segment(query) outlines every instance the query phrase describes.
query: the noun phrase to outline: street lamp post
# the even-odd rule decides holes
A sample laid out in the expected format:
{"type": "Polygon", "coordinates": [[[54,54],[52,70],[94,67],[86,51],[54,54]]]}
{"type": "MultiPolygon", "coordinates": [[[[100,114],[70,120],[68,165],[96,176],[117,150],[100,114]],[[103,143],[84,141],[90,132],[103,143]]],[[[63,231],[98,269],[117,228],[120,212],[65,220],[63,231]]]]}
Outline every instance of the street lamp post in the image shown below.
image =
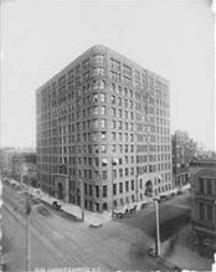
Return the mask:
{"type": "Polygon", "coordinates": [[[25,248],[26,254],[26,260],[25,264],[26,268],[26,271],[31,271],[31,242],[30,225],[30,221],[31,215],[34,210],[34,208],[36,208],[44,204],[32,204],[31,199],[30,190],[29,184],[27,184],[27,188],[19,192],[18,194],[22,194],[25,193],[25,204],[26,222],[26,244],[25,248]]]}
{"type": "Polygon", "coordinates": [[[111,202],[112,200],[111,206],[112,204],[111,208],[112,206],[112,220],[114,218],[114,214],[113,203],[113,179],[114,181],[113,172],[113,159],[111,159],[111,182],[112,180],[111,185],[111,191],[112,197],[111,202]]]}
{"type": "Polygon", "coordinates": [[[82,217],[81,215],[82,221],[83,223],[84,221],[85,214],[84,209],[84,182],[82,178],[80,179],[81,183],[80,181],[80,187],[81,191],[80,189],[81,199],[81,211],[82,217]]]}
{"type": "Polygon", "coordinates": [[[114,199],[114,194],[113,190],[114,182],[113,165],[117,165],[118,163],[116,160],[116,158],[111,158],[111,173],[112,171],[111,175],[111,179],[112,183],[111,181],[112,186],[111,190],[112,196],[112,205],[111,203],[112,207],[112,218],[114,218],[114,209],[113,205],[114,199]]]}
{"type": "Polygon", "coordinates": [[[160,227],[159,223],[160,225],[159,212],[159,204],[157,200],[154,201],[155,207],[155,214],[156,230],[155,249],[155,253],[157,257],[160,256],[160,227]]]}
{"type": "Polygon", "coordinates": [[[30,264],[31,262],[30,257],[31,259],[30,245],[31,247],[30,240],[30,220],[31,206],[29,194],[29,185],[27,188],[26,201],[25,205],[26,205],[26,237],[26,271],[31,271],[30,264]]]}
{"type": "Polygon", "coordinates": [[[139,197],[138,196],[139,190],[138,185],[139,187],[138,180],[138,175],[137,173],[135,177],[136,185],[136,202],[140,201],[139,200],[139,197]]]}
{"type": "MultiPolygon", "coordinates": [[[[2,235],[2,215],[0,217],[0,269],[2,269],[4,264],[3,248],[2,245],[3,247],[2,243],[3,245],[2,237],[3,233],[2,235]]],[[[0,209],[2,214],[2,208],[3,203],[2,196],[3,187],[2,180],[2,171],[0,168],[0,209]]]]}

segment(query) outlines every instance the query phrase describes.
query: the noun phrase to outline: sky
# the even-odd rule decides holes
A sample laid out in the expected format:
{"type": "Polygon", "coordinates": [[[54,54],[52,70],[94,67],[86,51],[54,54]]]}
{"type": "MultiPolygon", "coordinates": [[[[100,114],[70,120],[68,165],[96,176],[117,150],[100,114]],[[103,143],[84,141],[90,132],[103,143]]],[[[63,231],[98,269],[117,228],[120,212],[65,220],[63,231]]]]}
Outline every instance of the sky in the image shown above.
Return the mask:
{"type": "Polygon", "coordinates": [[[114,0],[95,1],[51,0],[3,0],[1,7],[1,140],[1,146],[29,147],[36,145],[35,90],[41,85],[71,62],[90,47],[96,44],[105,45],[135,61],[144,67],[167,78],[170,82],[171,126],[172,132],[178,129],[187,131],[194,140],[201,142],[208,148],[215,149],[215,124],[214,61],[214,20],[212,11],[208,0],[114,0]]]}

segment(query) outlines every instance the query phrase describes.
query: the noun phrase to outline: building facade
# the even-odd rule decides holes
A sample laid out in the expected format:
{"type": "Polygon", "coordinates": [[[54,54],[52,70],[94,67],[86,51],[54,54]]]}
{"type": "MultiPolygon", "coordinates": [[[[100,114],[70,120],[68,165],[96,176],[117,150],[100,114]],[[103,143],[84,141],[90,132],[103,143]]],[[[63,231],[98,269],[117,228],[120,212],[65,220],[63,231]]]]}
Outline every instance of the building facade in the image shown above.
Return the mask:
{"type": "Polygon", "coordinates": [[[0,151],[0,164],[1,174],[5,175],[9,175],[12,168],[12,159],[11,161],[14,151],[14,149],[13,148],[5,147],[6,148],[1,148],[0,151]]]}
{"type": "Polygon", "coordinates": [[[170,133],[169,92],[169,81],[145,69],[114,51],[104,46],[96,45],[88,50],[36,91],[37,109],[37,179],[41,188],[49,194],[78,205],[83,201],[86,209],[99,212],[118,208],[137,201],[144,201],[147,196],[157,196],[172,189],[171,143],[170,133]]]}
{"type": "Polygon", "coordinates": [[[173,177],[175,185],[176,186],[180,187],[188,183],[189,183],[189,165],[193,158],[196,153],[196,143],[190,138],[188,133],[187,132],[178,130],[172,136],[172,159],[173,173],[173,177]]]}
{"type": "Polygon", "coordinates": [[[208,159],[196,159],[191,162],[191,173],[192,195],[192,209],[191,216],[193,231],[196,241],[202,245],[216,250],[216,160],[208,159]]]}
{"type": "Polygon", "coordinates": [[[30,184],[34,186],[36,186],[36,154],[35,152],[33,153],[18,152],[14,153],[11,159],[12,166],[11,173],[11,177],[16,180],[22,182],[30,184]]]}

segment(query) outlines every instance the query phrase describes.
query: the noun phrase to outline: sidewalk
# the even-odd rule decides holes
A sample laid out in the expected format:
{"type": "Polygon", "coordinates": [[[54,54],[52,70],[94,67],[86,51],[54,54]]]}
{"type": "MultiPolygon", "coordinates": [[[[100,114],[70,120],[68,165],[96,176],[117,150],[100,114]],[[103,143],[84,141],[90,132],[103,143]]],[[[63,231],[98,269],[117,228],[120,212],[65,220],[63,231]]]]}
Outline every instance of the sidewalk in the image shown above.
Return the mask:
{"type": "Polygon", "coordinates": [[[174,250],[172,256],[166,258],[167,261],[181,267],[181,268],[189,270],[204,271],[209,271],[211,270],[211,266],[212,260],[207,259],[190,250],[185,247],[180,245],[176,245],[174,250]]]}
{"type": "MultiPolygon", "coordinates": [[[[35,188],[31,186],[28,186],[29,193],[35,197],[46,203],[50,205],[52,205],[54,201],[57,201],[61,206],[61,210],[68,214],[75,216],[76,218],[81,220],[82,218],[82,210],[79,206],[71,204],[72,203],[67,203],[63,201],[51,196],[44,192],[40,189],[35,188]]],[[[84,222],[89,225],[95,226],[103,225],[111,221],[112,220],[111,213],[96,213],[85,210],[84,215],[84,222]]],[[[12,184],[20,185],[21,184],[13,179],[12,180],[12,184]]],[[[27,187],[24,183],[23,186],[27,188],[27,187]]]]}
{"type": "MultiPolygon", "coordinates": [[[[81,220],[82,218],[82,210],[79,206],[71,204],[72,203],[67,203],[54,197],[50,196],[42,191],[31,187],[30,192],[30,194],[32,189],[32,194],[33,196],[38,198],[44,202],[50,204],[51,206],[53,202],[56,201],[61,205],[61,210],[68,214],[75,216],[76,218],[81,220]]],[[[103,213],[95,213],[85,210],[84,213],[84,222],[88,224],[89,225],[97,226],[101,224],[105,224],[111,221],[111,215],[103,213]]]]}
{"type": "MultiPolygon", "coordinates": [[[[188,231],[183,229],[179,233],[177,242],[167,255],[168,245],[168,241],[161,243],[161,257],[152,257],[158,264],[159,268],[161,263],[161,265],[166,265],[170,271],[173,271],[175,266],[184,269],[206,271],[211,269],[211,260],[202,257],[196,252],[193,249],[189,248],[189,242],[190,232],[186,232],[188,231]]],[[[81,208],[77,206],[69,203],[66,203],[48,195],[40,190],[29,186],[29,193],[44,202],[52,205],[53,201],[57,201],[62,206],[62,210],[68,214],[72,215],[81,220],[82,213],[81,208]]],[[[97,226],[101,224],[105,225],[112,220],[110,214],[102,214],[90,212],[85,210],[85,219],[84,223],[88,226],[89,225],[93,225],[97,226]]],[[[145,248],[154,248],[154,237],[150,237],[144,232],[140,231],[142,239],[141,244],[141,250],[143,245],[142,241],[145,241],[145,248]]],[[[125,231],[129,230],[127,225],[121,225],[121,221],[116,221],[118,222],[112,225],[118,224],[120,232],[121,230],[122,232],[123,226],[125,226],[125,231]]],[[[21,184],[13,180],[12,183],[19,185],[21,184]]],[[[22,185],[26,187],[28,186],[22,185]]],[[[133,228],[132,226],[129,228],[133,228]]]]}
{"type": "Polygon", "coordinates": [[[163,258],[165,258],[167,262],[174,264],[177,266],[181,267],[183,269],[201,271],[209,271],[211,270],[211,266],[212,260],[208,258],[202,256],[197,252],[195,248],[193,248],[193,242],[190,225],[186,225],[180,229],[176,234],[175,243],[174,241],[173,247],[170,248],[169,244],[169,240],[172,240],[173,236],[162,244],[165,246],[164,251],[163,258]]]}

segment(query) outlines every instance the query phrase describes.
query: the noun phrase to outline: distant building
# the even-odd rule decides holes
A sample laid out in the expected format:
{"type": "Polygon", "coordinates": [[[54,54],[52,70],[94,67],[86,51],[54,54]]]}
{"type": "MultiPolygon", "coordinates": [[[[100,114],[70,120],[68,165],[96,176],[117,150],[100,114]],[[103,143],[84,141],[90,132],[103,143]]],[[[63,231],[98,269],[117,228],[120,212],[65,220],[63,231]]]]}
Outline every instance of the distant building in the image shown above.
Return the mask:
{"type": "Polygon", "coordinates": [[[172,159],[173,175],[174,181],[176,186],[181,186],[187,184],[189,181],[189,166],[196,152],[196,143],[190,138],[188,133],[184,131],[181,131],[177,130],[172,137],[172,159]]]}
{"type": "Polygon", "coordinates": [[[10,174],[12,170],[12,158],[15,152],[15,149],[11,147],[5,147],[0,149],[0,165],[1,173],[4,175],[10,175],[10,174]]]}
{"type": "Polygon", "coordinates": [[[14,153],[12,157],[12,164],[11,177],[18,181],[26,183],[30,183],[31,185],[36,186],[36,153],[29,153],[31,152],[25,153],[20,152],[18,153],[14,153]]]}
{"type": "Polygon", "coordinates": [[[192,211],[191,215],[193,231],[195,236],[196,241],[204,246],[211,247],[216,251],[216,160],[204,159],[195,159],[191,162],[190,169],[191,174],[192,196],[192,211]]]}
{"type": "Polygon", "coordinates": [[[210,150],[202,144],[200,142],[197,147],[196,153],[195,155],[196,157],[202,159],[200,158],[205,159],[216,159],[216,152],[214,150],[210,150]]]}
{"type": "Polygon", "coordinates": [[[169,83],[166,79],[149,71],[118,53],[104,46],[97,45],[88,50],[37,90],[36,94],[37,100],[37,169],[38,175],[37,179],[41,189],[52,195],[69,202],[80,205],[80,200],[84,198],[85,208],[92,211],[110,211],[116,208],[120,208],[133,202],[145,200],[146,195],[153,196],[162,194],[171,190],[172,184],[171,153],[169,83]]]}

